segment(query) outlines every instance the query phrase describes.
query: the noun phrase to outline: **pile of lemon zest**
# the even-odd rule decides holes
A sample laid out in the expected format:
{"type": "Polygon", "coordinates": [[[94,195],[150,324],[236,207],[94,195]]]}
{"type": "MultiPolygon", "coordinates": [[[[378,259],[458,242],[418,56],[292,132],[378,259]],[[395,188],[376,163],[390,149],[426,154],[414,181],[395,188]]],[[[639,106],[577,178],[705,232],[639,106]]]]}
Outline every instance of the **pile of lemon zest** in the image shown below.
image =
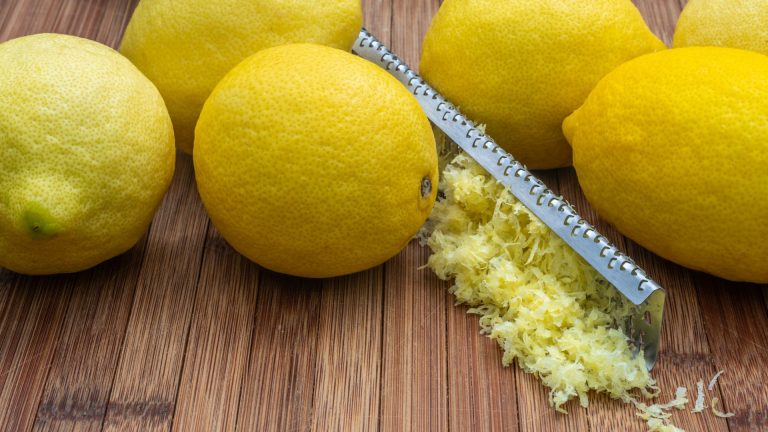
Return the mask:
{"type": "Polygon", "coordinates": [[[440,278],[454,282],[450,289],[459,303],[471,306],[469,312],[479,315],[482,332],[495,339],[503,350],[503,364],[510,365],[515,359],[524,371],[534,374],[550,389],[549,402],[557,411],[564,412],[563,404],[577,397],[582,406],[588,406],[588,391],[595,390],[627,402],[633,399],[630,392],[639,390],[644,397],[654,397],[658,390],[646,367],[642,353],[634,355],[628,338],[618,327],[635,307],[500,184],[467,155],[457,154],[444,169],[441,188],[446,198],[437,203],[428,226],[428,244],[432,250],[428,265],[440,278]]]}

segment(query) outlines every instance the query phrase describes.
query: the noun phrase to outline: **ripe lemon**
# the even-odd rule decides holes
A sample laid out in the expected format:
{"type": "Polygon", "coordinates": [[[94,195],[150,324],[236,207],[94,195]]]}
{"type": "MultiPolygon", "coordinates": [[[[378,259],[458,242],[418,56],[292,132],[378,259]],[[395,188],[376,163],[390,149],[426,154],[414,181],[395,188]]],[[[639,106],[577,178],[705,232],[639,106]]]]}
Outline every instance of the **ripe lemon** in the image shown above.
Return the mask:
{"type": "Polygon", "coordinates": [[[130,249],[144,233],[169,184],[174,170],[175,154],[171,121],[159,92],[128,60],[106,46],[73,36],[40,34],[15,39],[0,45],[0,139],[0,267],[27,274],[47,274],[81,271],[130,249]]]}
{"type": "Polygon", "coordinates": [[[411,94],[394,78],[371,63],[341,50],[310,44],[294,44],[264,50],[241,63],[220,82],[204,106],[196,131],[194,162],[199,192],[215,226],[236,250],[262,266],[283,273],[307,277],[329,277],[355,272],[380,264],[403,248],[429,215],[435,199],[438,179],[435,141],[428,120],[411,94]]]}
{"type": "Polygon", "coordinates": [[[586,196],[600,214],[626,235],[657,254],[692,269],[702,270],[727,279],[768,283],[768,266],[764,263],[768,252],[768,67],[768,57],[752,52],[727,48],[693,47],[669,50],[641,57],[624,64],[606,76],[592,92],[582,107],[564,121],[564,131],[573,147],[575,168],[586,196]]]}
{"type": "Polygon", "coordinates": [[[188,153],[192,152],[195,125],[205,100],[218,82],[227,72],[248,56],[262,49],[283,44],[303,42],[322,44],[343,49],[350,49],[360,30],[362,19],[361,0],[232,0],[222,1],[200,0],[142,0],[136,9],[127,28],[120,50],[157,85],[166,102],[174,124],[177,146],[188,153]]]}
{"type": "Polygon", "coordinates": [[[425,36],[421,64],[422,75],[473,120],[486,124],[488,133],[503,147],[531,168],[551,168],[571,165],[571,151],[562,134],[561,127],[562,120],[580,105],[600,78],[626,60],[664,47],[645,25],[641,16],[629,0],[597,0],[575,1],[549,0],[534,1],[522,0],[445,0],[425,36]]]}
{"type": "Polygon", "coordinates": [[[690,0],[681,13],[675,32],[674,41],[674,47],[695,46],[717,46],[746,49],[755,51],[768,55],[768,0],[690,0]]]}

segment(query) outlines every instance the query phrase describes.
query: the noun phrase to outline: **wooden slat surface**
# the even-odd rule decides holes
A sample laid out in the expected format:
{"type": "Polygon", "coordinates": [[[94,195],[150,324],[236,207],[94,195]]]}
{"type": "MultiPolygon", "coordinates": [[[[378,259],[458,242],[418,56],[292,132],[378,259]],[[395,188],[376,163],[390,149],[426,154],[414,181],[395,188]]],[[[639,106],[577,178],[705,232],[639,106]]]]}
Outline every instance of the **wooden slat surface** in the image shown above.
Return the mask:
{"type": "Polygon", "coordinates": [[[314,412],[315,369],[317,362],[317,343],[320,327],[319,322],[322,285],[320,281],[299,279],[265,272],[260,285],[251,345],[249,352],[250,359],[242,386],[237,421],[237,430],[246,431],[274,430],[279,431],[306,431],[311,429],[314,412]]]}
{"type": "Polygon", "coordinates": [[[760,300],[760,288],[754,285],[729,283],[704,274],[694,274],[693,277],[699,289],[698,294],[702,312],[702,319],[711,347],[714,362],[718,369],[723,369],[727,372],[722,377],[718,387],[724,406],[720,408],[740,414],[727,422],[731,430],[753,430],[768,431],[768,387],[765,377],[768,366],[768,315],[760,300]]]}
{"type": "Polygon", "coordinates": [[[55,346],[68,308],[74,282],[75,276],[69,275],[65,277],[25,278],[11,278],[3,284],[8,291],[0,320],[0,424],[9,430],[29,430],[34,423],[36,411],[46,382],[49,376],[50,365],[55,354],[55,346]]]}
{"type": "MultiPolygon", "coordinates": [[[[262,270],[231,249],[208,220],[195,191],[191,160],[180,154],[174,182],[145,238],[132,250],[89,271],[73,275],[33,278],[0,270],[0,431],[116,431],[217,430],[334,431],[339,430],[426,431],[644,431],[632,408],[596,394],[587,410],[569,402],[567,416],[554,412],[547,404],[547,389],[517,368],[501,368],[501,354],[495,342],[479,335],[478,319],[454,304],[445,284],[423,267],[429,252],[414,242],[387,263],[375,269],[342,278],[323,280],[298,279],[262,270]]],[[[675,411],[673,421],[691,431],[768,431],[768,287],[731,283],[684,269],[650,254],[598,219],[583,197],[572,169],[541,173],[542,179],[569,199],[610,238],[637,259],[669,292],[661,356],[655,372],[667,400],[679,384],[693,390],[698,379],[708,380],[717,370],[727,370],[714,392],[736,416],[727,420],[675,411]]],[[[0,41],[37,32],[62,32],[91,38],[116,47],[137,0],[0,0],[0,41]]],[[[366,26],[412,65],[417,67],[421,39],[441,1],[437,0],[364,0],[366,26]]],[[[635,0],[650,27],[668,43],[684,0],[635,0]]]]}
{"type": "Polygon", "coordinates": [[[177,161],[175,178],[160,210],[154,219],[149,235],[146,254],[139,270],[139,279],[134,296],[132,309],[109,399],[103,430],[117,431],[132,430],[152,431],[167,430],[172,423],[186,347],[207,230],[209,223],[202,205],[196,195],[191,159],[181,155],[177,161]]]}
{"type": "Polygon", "coordinates": [[[381,368],[381,336],[383,280],[383,269],[379,268],[340,278],[323,281],[319,315],[319,322],[314,370],[314,390],[312,431],[351,430],[374,430],[378,423],[378,416],[381,368]]]}
{"type": "Polygon", "coordinates": [[[76,279],[68,312],[55,348],[57,354],[51,364],[46,386],[37,410],[35,430],[71,430],[96,431],[101,429],[122,344],[132,307],[132,301],[139,274],[136,269],[140,268],[145,251],[146,238],[132,250],[91,271],[80,273],[76,279]]]}
{"type": "Polygon", "coordinates": [[[174,416],[174,429],[183,431],[198,426],[212,430],[231,431],[235,430],[243,380],[250,355],[250,349],[256,317],[256,304],[260,273],[258,267],[231,249],[212,225],[208,230],[200,277],[197,287],[194,309],[174,416]]]}
{"type": "MultiPolygon", "coordinates": [[[[425,250],[412,242],[405,250],[385,265],[385,281],[383,339],[384,343],[380,418],[381,430],[386,431],[423,430],[446,430],[448,418],[448,392],[446,370],[446,303],[448,299],[443,285],[426,270],[418,269],[427,261],[425,250]],[[427,417],[418,413],[430,413],[427,417]]],[[[418,57],[421,35],[425,32],[429,22],[427,18],[436,11],[439,3],[435,0],[425,0],[417,2],[391,1],[392,22],[390,47],[414,67],[418,67],[418,57]]]]}

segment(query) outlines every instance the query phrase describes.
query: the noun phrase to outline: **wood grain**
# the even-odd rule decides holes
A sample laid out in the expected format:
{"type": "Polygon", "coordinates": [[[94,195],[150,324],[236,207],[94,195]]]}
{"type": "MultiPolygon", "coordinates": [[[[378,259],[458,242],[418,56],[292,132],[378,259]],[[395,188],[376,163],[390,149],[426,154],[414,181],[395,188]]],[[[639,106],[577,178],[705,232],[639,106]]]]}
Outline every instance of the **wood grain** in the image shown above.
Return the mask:
{"type": "Polygon", "coordinates": [[[675,27],[681,11],[688,0],[633,0],[633,2],[640,11],[649,27],[667,46],[671,46],[675,27]]]}
{"type": "Polygon", "coordinates": [[[379,267],[375,269],[340,278],[323,281],[317,345],[317,361],[315,367],[314,412],[313,431],[347,430],[364,431],[377,430],[381,368],[381,349],[383,270],[379,267]]]}
{"type": "Polygon", "coordinates": [[[392,0],[363,0],[362,4],[364,15],[364,27],[375,34],[379,40],[387,44],[391,44],[391,39],[393,20],[392,0]]]}
{"type": "Polygon", "coordinates": [[[448,398],[446,352],[446,307],[448,299],[443,284],[427,270],[418,268],[425,264],[428,253],[413,241],[405,250],[386,265],[384,315],[384,340],[380,419],[382,431],[446,430],[448,419],[448,398]]]}
{"type": "MultiPolygon", "coordinates": [[[[233,431],[419,430],[451,431],[645,431],[631,407],[597,394],[586,411],[571,401],[567,417],[548,407],[548,389],[516,367],[501,368],[501,353],[495,342],[479,334],[478,319],[454,304],[445,284],[423,267],[429,251],[414,242],[383,266],[343,278],[310,281],[264,271],[232,250],[209,222],[196,193],[190,157],[179,156],[175,180],[144,240],[128,253],[80,274],[31,278],[0,270],[0,430],[114,431],[233,431]]],[[[667,400],[679,384],[694,389],[697,380],[707,380],[718,370],[727,370],[714,392],[736,416],[726,421],[705,413],[674,412],[673,421],[691,431],[768,431],[768,287],[728,282],[678,267],[655,256],[625,238],[596,216],[582,195],[573,169],[541,173],[543,180],[571,200],[584,215],[633,257],[667,288],[668,300],[661,355],[655,374],[667,400]]],[[[116,47],[137,0],[0,0],[0,40],[43,31],[76,34],[116,47]]],[[[365,25],[411,65],[417,67],[421,40],[440,0],[364,0],[365,25]]],[[[651,29],[669,44],[684,0],[634,0],[651,29]]]]}
{"type": "Polygon", "coordinates": [[[122,36],[123,31],[138,0],[91,0],[87,1],[77,0],[27,0],[21,1],[3,0],[0,7],[0,42],[12,37],[45,32],[69,34],[92,39],[116,48],[122,36]]]}
{"type": "MultiPolygon", "coordinates": [[[[448,395],[446,352],[447,348],[446,333],[447,324],[446,309],[448,298],[443,284],[426,270],[420,269],[426,262],[427,251],[412,241],[405,250],[386,264],[384,306],[384,339],[380,418],[381,429],[385,431],[434,430],[448,430],[448,395]]],[[[397,24],[392,29],[391,49],[417,69],[420,50],[420,42],[429,24],[429,19],[439,7],[438,0],[415,2],[392,1],[392,22],[397,24]]]]}
{"type": "Polygon", "coordinates": [[[766,306],[766,311],[768,314],[768,287],[764,287],[763,290],[764,297],[766,306]]]}
{"type": "Polygon", "coordinates": [[[694,278],[702,311],[702,318],[712,348],[713,360],[717,367],[725,371],[718,386],[720,398],[724,403],[720,408],[736,413],[735,417],[728,419],[728,427],[731,432],[744,431],[768,431],[768,353],[768,315],[761,300],[761,287],[749,284],[734,284],[700,273],[695,273],[694,278]]]}
{"type": "Polygon", "coordinates": [[[186,155],[178,154],[174,180],[163,205],[154,220],[133,301],[133,307],[110,397],[104,425],[104,430],[125,431],[141,431],[168,430],[172,422],[198,279],[208,223],[208,219],[195,190],[191,158],[186,155]],[[184,221],[178,221],[179,214],[185,215],[184,221]]]}
{"type": "Polygon", "coordinates": [[[244,431],[306,431],[312,429],[316,358],[322,288],[322,281],[295,278],[264,271],[260,281],[248,367],[242,388],[240,406],[238,411],[237,430],[244,431]]]}
{"type": "Polygon", "coordinates": [[[146,238],[129,252],[97,267],[91,271],[78,273],[69,307],[56,347],[57,354],[51,365],[46,384],[36,415],[35,430],[59,430],[97,431],[101,429],[116,368],[131,311],[132,301],[145,251],[146,238]]]}
{"type": "Polygon", "coordinates": [[[236,252],[228,245],[215,228],[210,227],[207,236],[200,278],[197,286],[194,310],[174,417],[173,429],[180,431],[231,431],[235,429],[242,385],[247,366],[255,318],[257,290],[259,277],[258,267],[236,252]]]}
{"type": "Polygon", "coordinates": [[[414,1],[392,0],[392,37],[390,48],[409,64],[413,69],[418,71],[422,40],[428,29],[432,18],[440,7],[441,0],[426,0],[414,1]]]}
{"type": "Polygon", "coordinates": [[[6,313],[6,309],[8,306],[8,299],[14,289],[14,285],[16,281],[16,275],[13,273],[4,269],[0,269],[0,316],[2,316],[6,313]]]}
{"type": "Polygon", "coordinates": [[[497,342],[479,334],[479,317],[466,314],[466,307],[454,307],[449,298],[446,302],[448,323],[447,334],[448,381],[449,401],[448,415],[449,419],[448,430],[485,432],[502,431],[518,431],[518,409],[517,386],[514,366],[505,368],[500,367],[502,355],[497,342]]]}
{"type": "Polygon", "coordinates": [[[7,295],[0,320],[0,423],[7,431],[28,430],[32,427],[48,374],[50,364],[55,353],[55,347],[68,307],[74,282],[76,275],[49,277],[24,277],[20,276],[10,279],[15,282],[7,295]]]}

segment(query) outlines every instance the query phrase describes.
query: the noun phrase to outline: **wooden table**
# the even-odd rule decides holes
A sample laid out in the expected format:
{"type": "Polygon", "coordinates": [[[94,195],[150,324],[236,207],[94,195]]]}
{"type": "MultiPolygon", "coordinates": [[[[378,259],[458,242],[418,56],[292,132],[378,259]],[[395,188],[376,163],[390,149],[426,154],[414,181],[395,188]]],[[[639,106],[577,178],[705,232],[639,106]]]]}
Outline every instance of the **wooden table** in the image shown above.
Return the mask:
{"type": "MultiPolygon", "coordinates": [[[[595,395],[588,410],[569,403],[570,415],[559,415],[547,406],[547,391],[532,376],[500,365],[501,353],[493,341],[479,335],[477,319],[454,305],[446,285],[422,268],[429,251],[413,243],[387,264],[366,272],[331,280],[301,280],[262,270],[232,251],[211,225],[196,193],[190,158],[180,154],[174,182],[146,237],[130,252],[80,274],[33,278],[0,271],[0,429],[4,431],[49,430],[173,430],[384,431],[644,431],[629,406],[595,395]]],[[[690,431],[767,431],[768,423],[768,291],[762,286],[731,283],[675,266],[641,249],[598,220],[580,193],[573,170],[566,169],[542,175],[667,288],[668,302],[661,357],[654,373],[668,397],[679,384],[693,389],[699,379],[707,380],[719,369],[727,370],[716,390],[726,408],[739,414],[727,421],[708,414],[675,413],[674,422],[690,431]]],[[[77,34],[116,47],[137,0],[0,0],[0,40],[43,31],[77,34]]],[[[365,0],[366,26],[413,65],[417,63],[421,38],[439,5],[439,0],[365,0]]],[[[638,6],[655,31],[669,43],[682,0],[637,0],[638,6]]]]}

